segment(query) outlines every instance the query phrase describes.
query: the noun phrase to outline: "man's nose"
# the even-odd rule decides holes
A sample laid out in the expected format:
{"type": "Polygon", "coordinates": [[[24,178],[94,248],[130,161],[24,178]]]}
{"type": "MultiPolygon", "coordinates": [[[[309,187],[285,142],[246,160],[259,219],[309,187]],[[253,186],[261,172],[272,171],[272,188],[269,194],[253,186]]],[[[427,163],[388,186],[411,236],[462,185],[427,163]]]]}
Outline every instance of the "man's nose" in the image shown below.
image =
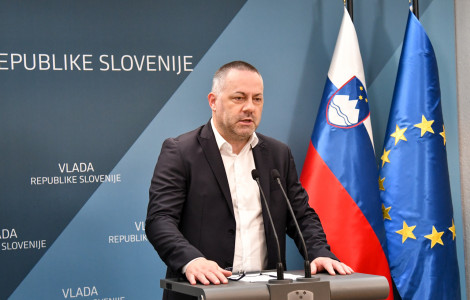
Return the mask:
{"type": "Polygon", "coordinates": [[[252,97],[248,97],[245,103],[244,102],[243,110],[246,111],[253,111],[255,106],[254,103],[253,99],[252,97]]]}

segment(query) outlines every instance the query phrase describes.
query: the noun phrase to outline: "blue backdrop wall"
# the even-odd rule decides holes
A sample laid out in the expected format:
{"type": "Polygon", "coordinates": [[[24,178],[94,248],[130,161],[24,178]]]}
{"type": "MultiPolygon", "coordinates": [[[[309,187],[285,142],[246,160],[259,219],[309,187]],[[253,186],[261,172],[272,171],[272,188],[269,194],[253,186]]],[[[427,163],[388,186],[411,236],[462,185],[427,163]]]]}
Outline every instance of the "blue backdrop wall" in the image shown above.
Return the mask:
{"type": "MultiPolygon", "coordinates": [[[[228,61],[241,59],[253,63],[264,76],[266,102],[260,131],[287,143],[292,149],[299,173],[302,167],[343,13],[343,1],[302,0],[296,1],[241,0],[219,1],[49,1],[45,3],[0,0],[0,155],[1,159],[0,178],[0,299],[62,299],[73,298],[158,299],[162,295],[158,280],[164,276],[165,267],[145,237],[144,224],[150,179],[163,141],[166,137],[176,136],[208,121],[210,113],[206,98],[214,71],[228,61]]],[[[355,1],[354,20],[362,53],[370,103],[376,151],[381,152],[408,11],[408,0],[395,1],[355,1]]],[[[465,291],[458,149],[453,0],[420,0],[421,20],[435,48],[440,73],[444,118],[446,122],[447,146],[452,187],[463,299],[465,291]]],[[[288,269],[301,268],[302,262],[294,244],[288,244],[288,269]]]]}

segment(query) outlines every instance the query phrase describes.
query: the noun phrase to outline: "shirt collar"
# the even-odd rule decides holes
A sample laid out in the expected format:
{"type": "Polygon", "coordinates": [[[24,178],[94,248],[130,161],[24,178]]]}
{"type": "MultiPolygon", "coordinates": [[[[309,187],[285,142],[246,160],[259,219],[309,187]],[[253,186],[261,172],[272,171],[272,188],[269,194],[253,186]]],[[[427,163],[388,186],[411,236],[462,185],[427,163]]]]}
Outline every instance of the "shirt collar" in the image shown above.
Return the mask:
{"type": "MultiPolygon", "coordinates": [[[[221,150],[224,145],[227,145],[229,147],[230,151],[232,151],[232,147],[221,135],[215,127],[213,119],[211,117],[211,124],[215,137],[217,144],[219,150],[221,150]]],[[[256,132],[254,132],[250,138],[247,143],[251,145],[251,148],[253,148],[257,145],[259,140],[256,134],[256,132]]]]}

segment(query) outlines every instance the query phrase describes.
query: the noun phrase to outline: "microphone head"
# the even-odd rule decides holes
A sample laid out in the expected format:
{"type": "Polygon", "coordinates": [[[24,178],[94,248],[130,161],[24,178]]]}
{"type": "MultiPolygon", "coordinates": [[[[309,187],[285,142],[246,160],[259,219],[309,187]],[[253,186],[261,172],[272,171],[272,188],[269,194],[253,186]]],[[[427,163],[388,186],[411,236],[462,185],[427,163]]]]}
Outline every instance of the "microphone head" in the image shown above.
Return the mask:
{"type": "Polygon", "coordinates": [[[280,179],[280,174],[278,170],[277,169],[273,169],[271,172],[271,175],[274,180],[280,179]]]}
{"type": "Polygon", "coordinates": [[[252,178],[255,180],[259,179],[260,176],[258,171],[257,169],[253,169],[251,173],[252,174],[252,178]]]}

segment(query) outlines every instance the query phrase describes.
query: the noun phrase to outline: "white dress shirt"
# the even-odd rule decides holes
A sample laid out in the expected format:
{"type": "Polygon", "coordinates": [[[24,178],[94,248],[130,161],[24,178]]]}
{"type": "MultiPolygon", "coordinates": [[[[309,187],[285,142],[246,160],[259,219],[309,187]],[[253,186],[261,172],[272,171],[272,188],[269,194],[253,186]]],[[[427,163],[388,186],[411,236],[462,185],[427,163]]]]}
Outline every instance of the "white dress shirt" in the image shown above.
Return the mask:
{"type": "Polygon", "coordinates": [[[259,271],[264,269],[267,264],[267,251],[259,188],[257,184],[253,179],[251,175],[251,171],[256,168],[253,155],[252,150],[258,143],[258,139],[255,132],[238,155],[233,153],[231,145],[219,134],[211,119],[211,123],[214,133],[223,161],[230,189],[236,222],[236,228],[235,251],[233,265],[233,272],[244,271],[259,271]]]}
{"type": "MultiPolygon", "coordinates": [[[[255,164],[252,149],[258,144],[258,138],[255,132],[238,155],[233,153],[232,147],[220,134],[215,127],[211,118],[211,124],[219,150],[221,154],[229,185],[236,222],[236,232],[234,258],[232,272],[240,272],[259,271],[264,269],[267,265],[267,250],[259,188],[257,184],[253,179],[250,172],[255,168],[255,164]]],[[[183,266],[182,272],[185,273],[188,265],[197,258],[183,266]]]]}

